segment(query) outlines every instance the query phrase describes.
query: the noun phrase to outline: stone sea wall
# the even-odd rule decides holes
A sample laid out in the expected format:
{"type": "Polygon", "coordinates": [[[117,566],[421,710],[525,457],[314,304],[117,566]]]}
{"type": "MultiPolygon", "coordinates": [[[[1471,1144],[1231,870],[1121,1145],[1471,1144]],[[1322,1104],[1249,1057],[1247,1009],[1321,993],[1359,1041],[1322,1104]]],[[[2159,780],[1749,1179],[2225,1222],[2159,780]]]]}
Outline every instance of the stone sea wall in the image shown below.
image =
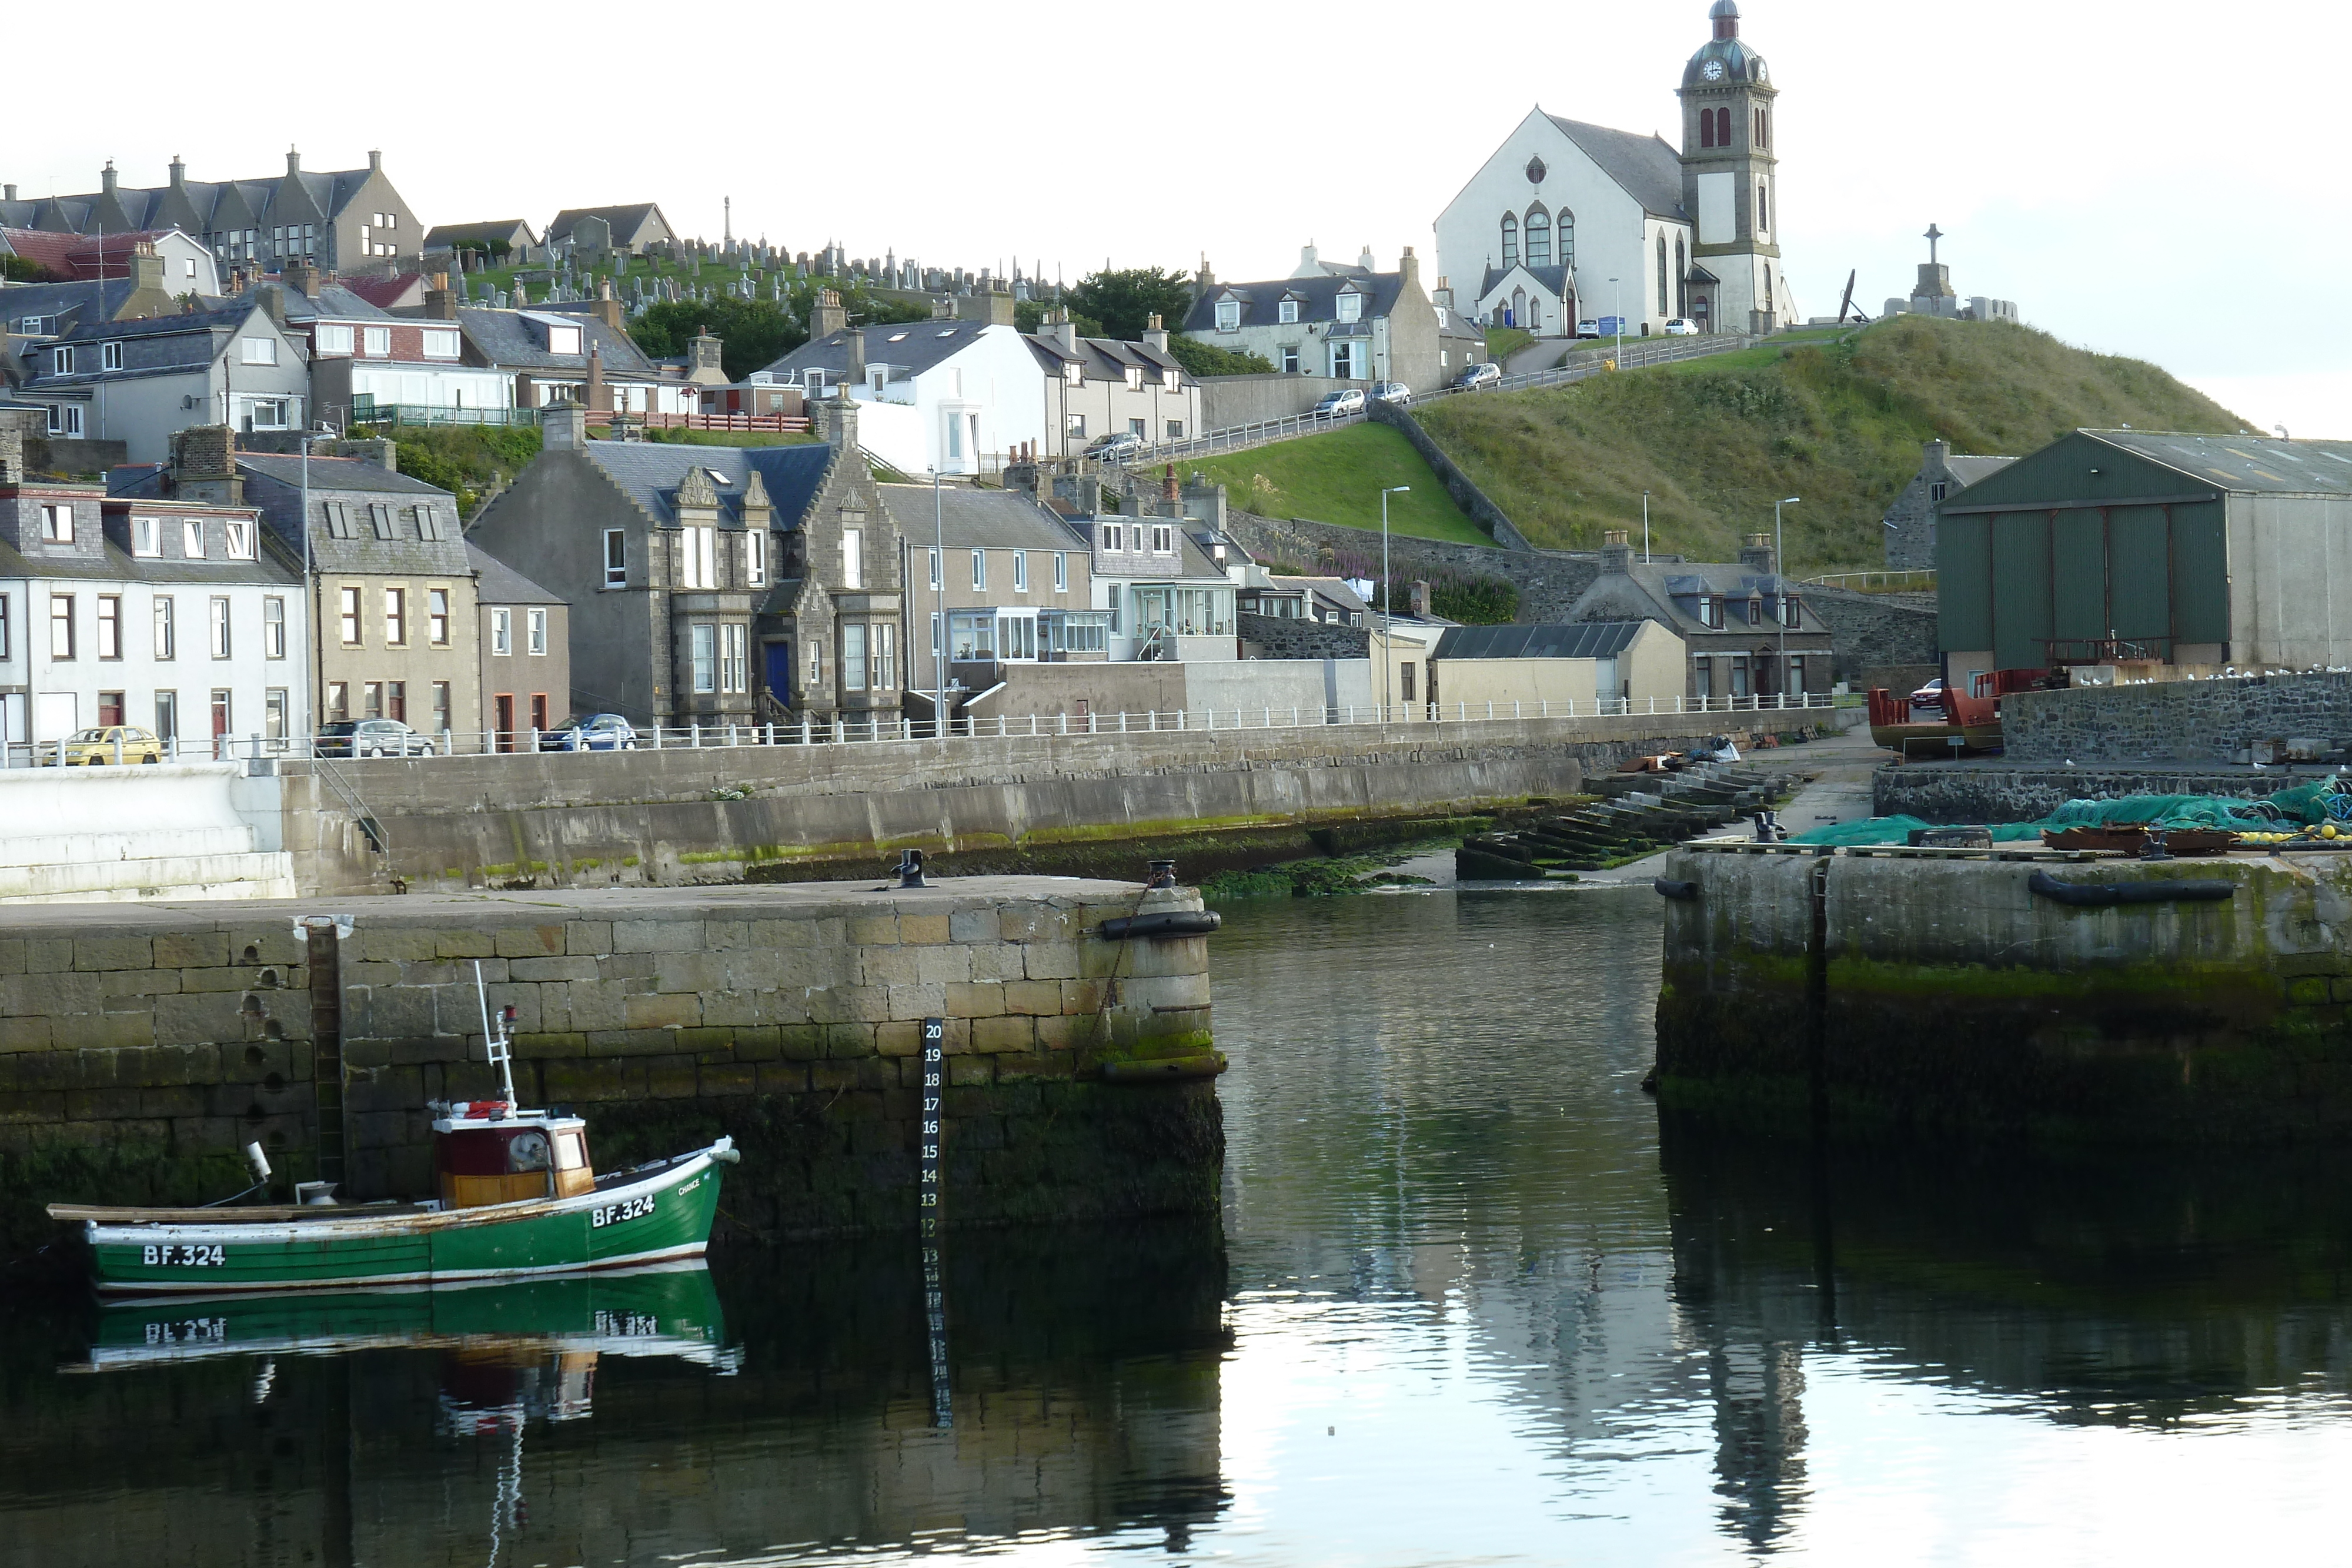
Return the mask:
{"type": "MultiPolygon", "coordinates": [[[[596,1164],[606,1170],[732,1134],[745,1159],[728,1177],[727,1224],[765,1237],[890,1228],[913,1222],[922,1019],[947,1019],[946,1218],[963,1224],[1214,1209],[1223,1137],[1211,1061],[1206,937],[1109,942],[1097,933],[1105,919],[1156,909],[1198,909],[1197,894],[1076,880],[973,878],[912,892],[843,884],[380,899],[342,906],[349,931],[335,941],[345,1191],[362,1198],[430,1191],[429,1102],[488,1095],[476,963],[493,1009],[515,1007],[515,1083],[527,1103],[563,1104],[587,1116],[596,1164]],[[1141,1084],[1106,1081],[1106,1061],[1186,1061],[1196,1074],[1141,1084]]],[[[331,904],[42,911],[40,920],[0,923],[0,1185],[20,1235],[40,1201],[190,1202],[234,1193],[241,1145],[263,1142],[287,1181],[318,1172],[322,1107],[312,1010],[330,981],[308,967],[297,919],[340,913],[331,904]]]]}
{"type": "Polygon", "coordinates": [[[2145,761],[2228,762],[2258,742],[2313,737],[2338,746],[2352,742],[2352,673],[2332,672],[2306,674],[2267,675],[2019,694],[2003,700],[2005,758],[2012,763],[2127,764],[2145,761]]]}

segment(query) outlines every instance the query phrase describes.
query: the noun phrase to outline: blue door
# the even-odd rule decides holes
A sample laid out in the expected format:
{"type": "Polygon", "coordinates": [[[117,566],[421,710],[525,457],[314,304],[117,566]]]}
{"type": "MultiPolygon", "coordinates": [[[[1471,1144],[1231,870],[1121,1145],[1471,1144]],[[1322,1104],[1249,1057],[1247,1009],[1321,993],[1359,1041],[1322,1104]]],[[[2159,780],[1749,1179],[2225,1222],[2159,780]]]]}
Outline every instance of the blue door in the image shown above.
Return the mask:
{"type": "Polygon", "coordinates": [[[791,706],[792,651],[790,643],[781,641],[765,643],[765,682],[767,689],[781,705],[791,706]]]}

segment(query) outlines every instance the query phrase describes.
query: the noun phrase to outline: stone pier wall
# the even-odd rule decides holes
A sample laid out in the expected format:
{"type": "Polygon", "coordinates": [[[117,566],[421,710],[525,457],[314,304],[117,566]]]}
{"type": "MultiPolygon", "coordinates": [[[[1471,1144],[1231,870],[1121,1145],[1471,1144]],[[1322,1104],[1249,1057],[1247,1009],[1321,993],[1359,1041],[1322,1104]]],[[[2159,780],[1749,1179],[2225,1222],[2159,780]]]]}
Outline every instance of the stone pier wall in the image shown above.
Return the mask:
{"type": "Polygon", "coordinates": [[[1223,1139],[1212,1076],[1139,1084],[1107,1081],[1105,1063],[1154,1058],[1212,1064],[1206,937],[1113,943],[1097,935],[1103,920],[1156,909],[1198,909],[1196,894],[1066,879],[970,878],[913,892],[841,884],[405,897],[331,904],[42,911],[38,921],[0,917],[0,1186],[20,1235],[42,1201],[190,1202],[237,1189],[237,1148],[262,1141],[287,1182],[316,1173],[319,1131],[309,971],[297,920],[341,913],[351,928],[338,942],[348,1194],[365,1198],[429,1192],[429,1102],[488,1095],[476,962],[492,1009],[516,1008],[516,1089],[528,1103],[566,1105],[586,1115],[597,1166],[609,1169],[732,1134],[745,1160],[727,1176],[726,1225],[767,1237],[888,1229],[914,1220],[921,1019],[947,1019],[946,1218],[952,1224],[1213,1210],[1223,1139]]]}

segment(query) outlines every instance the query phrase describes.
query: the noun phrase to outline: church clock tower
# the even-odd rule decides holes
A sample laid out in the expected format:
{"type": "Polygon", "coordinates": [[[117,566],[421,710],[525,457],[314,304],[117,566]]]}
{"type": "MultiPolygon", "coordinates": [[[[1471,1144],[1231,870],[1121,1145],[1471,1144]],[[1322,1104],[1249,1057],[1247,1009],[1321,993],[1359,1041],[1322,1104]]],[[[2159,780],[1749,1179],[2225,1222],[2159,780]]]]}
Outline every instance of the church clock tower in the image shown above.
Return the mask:
{"type": "Polygon", "coordinates": [[[1707,331],[1775,330],[1790,310],[1777,239],[1776,93],[1765,61],[1741,40],[1738,0],[1715,0],[1710,16],[1714,36],[1688,60],[1679,94],[1685,107],[1682,164],[1684,204],[1696,227],[1695,253],[1685,273],[1688,304],[1684,312],[1707,331]]]}

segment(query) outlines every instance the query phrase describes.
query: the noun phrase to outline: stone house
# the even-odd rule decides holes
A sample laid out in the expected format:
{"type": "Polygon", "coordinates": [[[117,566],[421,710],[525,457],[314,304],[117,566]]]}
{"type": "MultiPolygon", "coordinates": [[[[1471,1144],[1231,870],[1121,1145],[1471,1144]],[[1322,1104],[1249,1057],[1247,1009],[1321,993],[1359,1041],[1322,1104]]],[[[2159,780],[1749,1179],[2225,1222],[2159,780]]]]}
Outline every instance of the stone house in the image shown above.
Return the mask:
{"type": "Polygon", "coordinates": [[[474,570],[466,554],[455,498],[448,493],[393,470],[390,444],[374,444],[372,457],[314,455],[308,464],[308,511],[301,457],[231,451],[229,431],[215,424],[184,432],[174,441],[171,462],[121,473],[114,492],[137,501],[195,494],[254,507],[288,560],[310,565],[310,711],[315,723],[376,717],[401,720],[431,736],[468,725],[479,707],[474,570]]]}
{"type": "Polygon", "coordinates": [[[532,733],[549,730],[572,715],[569,606],[559,597],[471,543],[467,553],[476,573],[481,696],[478,727],[500,750],[530,749],[532,733]]]}
{"type": "Polygon", "coordinates": [[[1443,361],[1439,310],[1423,287],[1415,252],[1406,246],[1396,272],[1373,272],[1369,254],[1358,267],[1345,267],[1318,262],[1310,246],[1297,276],[1263,282],[1220,283],[1204,267],[1182,329],[1187,337],[1229,350],[1258,354],[1282,373],[1327,377],[1345,382],[1395,381],[1424,392],[1441,386],[1453,368],[1443,361]]]}
{"type": "Polygon", "coordinates": [[[0,422],[0,720],[7,743],[56,740],[88,726],[133,725],[205,754],[215,737],[257,737],[275,742],[305,733],[308,724],[308,622],[299,559],[287,556],[229,482],[191,483],[161,497],[111,497],[97,483],[44,484],[25,477],[22,428],[0,422]]]}
{"type": "Polygon", "coordinates": [[[1933,570],[1937,563],[1937,509],[1947,498],[2018,460],[2013,457],[1954,455],[1948,444],[1939,439],[1924,444],[1921,467],[1884,516],[1885,567],[1890,570],[1933,570]]]}
{"type": "Polygon", "coordinates": [[[425,235],[422,247],[425,254],[471,248],[492,254],[518,256],[539,243],[530,224],[522,218],[434,225],[425,235]]]}
{"type": "Polygon", "coordinates": [[[1007,666],[1040,663],[1100,662],[1108,659],[1108,611],[1095,607],[1092,553],[1084,535],[1025,491],[970,486],[889,484],[878,487],[915,566],[908,595],[908,621],[923,651],[922,664],[907,671],[909,690],[985,689],[1005,676],[1007,666]]]}
{"type": "Polygon", "coordinates": [[[545,229],[544,242],[551,254],[562,254],[583,248],[636,256],[674,242],[677,237],[656,204],[647,203],[585,209],[566,209],[557,214],[545,229]],[[578,233],[584,223],[590,226],[587,234],[578,233]]]}
{"type": "Polygon", "coordinates": [[[1744,701],[1782,694],[1828,695],[1836,680],[1832,631],[1796,582],[1779,576],[1769,535],[1750,535],[1738,563],[1637,563],[1624,530],[1606,533],[1599,575],[1577,600],[1566,618],[1571,622],[1657,621],[1679,637],[1687,650],[1687,697],[1744,701]]]}
{"type": "Polygon", "coordinates": [[[698,413],[700,391],[667,374],[640,350],[625,330],[618,301],[607,296],[569,309],[457,308],[453,315],[465,338],[465,363],[495,368],[511,382],[510,406],[524,410],[571,402],[593,413],[630,412],[698,413]]]}
{"type": "Polygon", "coordinates": [[[740,449],[587,440],[585,410],[563,406],[548,413],[542,455],[476,518],[470,538],[487,553],[529,574],[572,607],[572,679],[575,706],[621,713],[635,724],[678,727],[843,719],[855,726],[899,716],[904,640],[901,535],[859,453],[857,403],[835,396],[814,407],[823,443],[740,449]]]}
{"type": "Polygon", "coordinates": [[[311,172],[301,170],[299,152],[289,151],[284,175],[220,183],[189,182],[182,161],[173,157],[165,186],[123,187],[110,162],[101,172],[99,192],[19,201],[15,185],[0,188],[0,225],[88,235],[174,227],[201,240],[224,267],[241,263],[271,271],[289,261],[307,260],[331,270],[353,270],[418,256],[424,231],[382,167],[381,152],[370,152],[366,169],[311,172]]]}

